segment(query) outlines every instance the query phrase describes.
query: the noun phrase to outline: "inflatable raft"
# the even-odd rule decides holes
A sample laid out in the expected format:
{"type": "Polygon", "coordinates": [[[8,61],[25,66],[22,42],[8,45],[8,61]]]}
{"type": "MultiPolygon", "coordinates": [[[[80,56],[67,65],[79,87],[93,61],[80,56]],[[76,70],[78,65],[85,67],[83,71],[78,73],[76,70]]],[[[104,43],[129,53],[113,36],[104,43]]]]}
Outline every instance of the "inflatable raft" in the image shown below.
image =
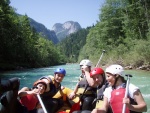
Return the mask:
{"type": "MultiPolygon", "coordinates": [[[[71,100],[69,100],[69,96],[72,91],[73,93],[73,90],[69,88],[65,87],[64,88],[64,89],[60,91],[58,91],[56,95],[55,94],[53,98],[62,98],[64,102],[64,106],[56,113],[70,113],[70,112],[72,105],[79,102],[79,95],[83,93],[84,89],[80,88],[78,90],[77,94],[75,98],[71,100]]],[[[104,101],[99,100],[99,102],[98,100],[95,108],[100,108],[102,106],[103,102],[104,101]]]]}

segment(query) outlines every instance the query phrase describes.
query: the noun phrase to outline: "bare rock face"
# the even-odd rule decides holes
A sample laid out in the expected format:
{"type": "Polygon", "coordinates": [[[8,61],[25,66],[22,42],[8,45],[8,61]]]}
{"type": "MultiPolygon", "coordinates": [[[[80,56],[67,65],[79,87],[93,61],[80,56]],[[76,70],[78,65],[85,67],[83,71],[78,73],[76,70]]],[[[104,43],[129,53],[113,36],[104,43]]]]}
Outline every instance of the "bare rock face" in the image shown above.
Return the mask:
{"type": "Polygon", "coordinates": [[[56,23],[53,27],[52,30],[56,33],[63,30],[65,28],[61,27],[64,25],[60,23],[56,23]]]}
{"type": "Polygon", "coordinates": [[[72,33],[74,33],[81,29],[81,27],[79,23],[78,22],[68,21],[63,24],[59,23],[54,24],[54,26],[52,28],[53,31],[55,32],[58,39],[60,41],[66,37],[67,36],[71,34],[72,33]]]}

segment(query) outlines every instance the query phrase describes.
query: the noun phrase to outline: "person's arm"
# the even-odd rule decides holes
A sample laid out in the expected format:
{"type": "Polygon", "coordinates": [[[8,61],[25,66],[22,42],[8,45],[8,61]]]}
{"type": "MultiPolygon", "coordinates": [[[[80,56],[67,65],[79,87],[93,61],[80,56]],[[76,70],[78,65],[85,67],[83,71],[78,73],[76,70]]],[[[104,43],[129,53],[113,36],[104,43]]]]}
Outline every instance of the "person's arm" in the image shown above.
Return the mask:
{"type": "Polygon", "coordinates": [[[29,88],[25,87],[23,87],[20,91],[19,89],[18,96],[21,97],[32,94],[38,94],[36,92],[38,91],[33,91],[38,89],[34,89],[30,91],[29,88]]]}
{"type": "Polygon", "coordinates": [[[93,78],[90,77],[90,73],[89,70],[90,72],[89,67],[85,66],[82,66],[83,70],[84,70],[86,79],[89,85],[89,86],[96,87],[95,84],[95,80],[94,82],[93,78]]]}
{"type": "Polygon", "coordinates": [[[78,90],[78,87],[79,81],[76,85],[76,86],[73,92],[69,95],[69,99],[73,99],[76,94],[78,90]]]}
{"type": "Polygon", "coordinates": [[[90,113],[106,113],[108,109],[109,103],[108,104],[108,100],[105,96],[104,99],[102,107],[97,109],[95,109],[90,113]]]}
{"type": "Polygon", "coordinates": [[[145,102],[143,97],[140,91],[141,90],[136,90],[138,91],[134,92],[134,99],[137,103],[137,105],[134,105],[130,104],[130,102],[129,98],[127,98],[123,99],[123,103],[125,103],[130,110],[140,112],[146,112],[147,111],[147,107],[146,102],[145,102]]]}

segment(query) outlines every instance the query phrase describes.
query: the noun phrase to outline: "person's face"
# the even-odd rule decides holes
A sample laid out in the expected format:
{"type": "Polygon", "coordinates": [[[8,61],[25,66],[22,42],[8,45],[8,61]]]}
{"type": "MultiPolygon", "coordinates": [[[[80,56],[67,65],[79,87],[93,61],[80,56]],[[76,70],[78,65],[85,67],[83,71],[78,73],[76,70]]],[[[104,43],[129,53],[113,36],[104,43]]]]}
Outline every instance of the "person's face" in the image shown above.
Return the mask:
{"type": "Polygon", "coordinates": [[[59,83],[61,83],[64,77],[64,75],[59,73],[56,73],[55,76],[55,81],[59,83]]]}
{"type": "Polygon", "coordinates": [[[84,73],[82,66],[84,65],[80,65],[80,69],[82,73],[83,75],[84,73]]]}
{"type": "Polygon", "coordinates": [[[101,85],[103,83],[103,79],[102,75],[96,74],[98,75],[95,75],[92,77],[96,86],[101,85]]]}
{"type": "Polygon", "coordinates": [[[113,75],[110,73],[106,73],[106,79],[109,84],[109,85],[113,86],[115,82],[115,75],[113,75]]]}
{"type": "Polygon", "coordinates": [[[37,91],[39,94],[43,94],[44,93],[46,89],[45,85],[44,85],[40,83],[35,87],[37,87],[37,91]]]}

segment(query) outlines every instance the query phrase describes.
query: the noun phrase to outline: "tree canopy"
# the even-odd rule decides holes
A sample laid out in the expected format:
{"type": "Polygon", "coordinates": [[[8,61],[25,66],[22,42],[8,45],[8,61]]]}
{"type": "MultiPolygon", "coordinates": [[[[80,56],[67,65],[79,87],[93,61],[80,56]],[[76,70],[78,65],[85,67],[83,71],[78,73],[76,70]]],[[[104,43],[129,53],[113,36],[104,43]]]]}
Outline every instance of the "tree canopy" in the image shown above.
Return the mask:
{"type": "Polygon", "coordinates": [[[26,68],[33,67],[40,67],[54,65],[58,64],[63,63],[65,62],[63,56],[59,55],[60,53],[51,41],[44,38],[39,34],[35,31],[35,29],[30,26],[29,19],[27,15],[23,16],[19,16],[16,14],[14,9],[10,6],[9,5],[10,1],[8,0],[1,0],[0,7],[0,35],[1,39],[0,44],[0,69],[14,69],[18,67],[28,67],[26,68]]]}
{"type": "Polygon", "coordinates": [[[22,67],[42,67],[47,66],[56,65],[69,62],[73,63],[78,62],[85,58],[89,59],[95,64],[96,64],[103,50],[107,50],[100,65],[105,65],[113,63],[118,63],[124,65],[131,65],[136,67],[145,64],[150,64],[150,17],[149,19],[150,11],[150,0],[107,0],[101,9],[99,9],[99,21],[94,25],[81,30],[68,36],[57,45],[54,44],[49,40],[45,38],[35,31],[35,29],[30,26],[30,23],[27,15],[21,16],[21,17],[16,14],[14,9],[9,5],[10,1],[8,0],[1,0],[0,5],[0,35],[1,39],[0,44],[0,69],[14,69],[19,66],[22,67]]]}
{"type": "Polygon", "coordinates": [[[99,21],[96,25],[96,26],[91,29],[87,37],[85,46],[83,48],[81,52],[80,57],[84,58],[87,57],[96,63],[97,62],[102,51],[104,48],[107,52],[105,58],[104,56],[103,64],[118,63],[124,65],[130,65],[137,66],[150,63],[150,59],[146,56],[150,56],[150,40],[150,34],[149,36],[150,29],[149,31],[150,27],[149,19],[148,15],[150,15],[150,1],[148,0],[140,1],[142,0],[106,0],[106,2],[100,11],[102,12],[99,15],[99,21]]]}

